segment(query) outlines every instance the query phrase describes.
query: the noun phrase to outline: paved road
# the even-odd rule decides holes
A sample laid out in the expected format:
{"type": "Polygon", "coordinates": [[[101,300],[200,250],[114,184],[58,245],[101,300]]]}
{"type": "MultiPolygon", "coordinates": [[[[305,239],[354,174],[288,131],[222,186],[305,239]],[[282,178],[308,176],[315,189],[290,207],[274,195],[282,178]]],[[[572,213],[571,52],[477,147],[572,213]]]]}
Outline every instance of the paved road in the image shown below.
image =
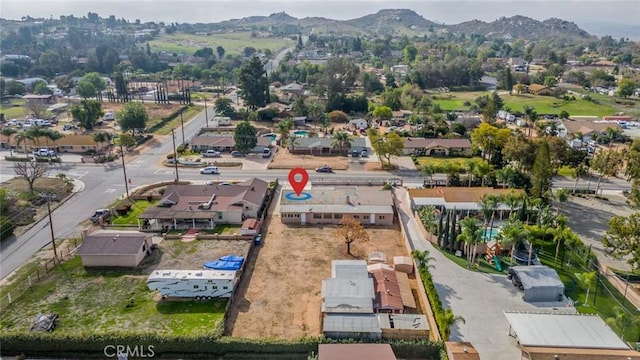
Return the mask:
{"type": "Polygon", "coordinates": [[[264,66],[266,72],[269,74],[274,71],[278,68],[279,64],[289,52],[293,51],[293,48],[286,48],[278,53],[275,57],[276,58],[268,60],[264,66]]]}

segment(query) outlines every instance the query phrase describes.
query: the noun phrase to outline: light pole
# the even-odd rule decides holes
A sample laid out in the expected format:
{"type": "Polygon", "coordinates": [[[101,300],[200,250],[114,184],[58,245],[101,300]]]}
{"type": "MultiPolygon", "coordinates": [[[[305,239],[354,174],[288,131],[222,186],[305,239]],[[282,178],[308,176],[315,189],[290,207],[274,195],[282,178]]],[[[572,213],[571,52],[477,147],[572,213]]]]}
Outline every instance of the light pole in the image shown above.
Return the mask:
{"type": "Polygon", "coordinates": [[[209,127],[208,124],[208,118],[207,101],[205,96],[204,100],[205,108],[205,115],[206,125],[207,129],[209,127]]]}
{"type": "Polygon", "coordinates": [[[123,146],[121,142],[120,145],[121,155],[123,170],[124,180],[126,192],[126,196],[128,200],[130,197],[129,195],[128,180],[126,172],[125,162],[124,155],[123,146]]]}
{"type": "Polygon", "coordinates": [[[183,110],[181,107],[180,114],[181,125],[182,139],[182,145],[186,144],[185,143],[184,125],[183,118],[183,110]]]}
{"type": "Polygon", "coordinates": [[[174,158],[173,158],[175,170],[175,182],[178,182],[179,180],[178,166],[178,162],[176,150],[175,141],[174,129],[172,129],[172,136],[173,148],[173,152],[174,158]]]}
{"type": "Polygon", "coordinates": [[[53,226],[50,206],[51,194],[43,194],[45,193],[39,195],[46,198],[47,202],[48,217],[50,230],[51,239],[51,242],[53,246],[54,256],[54,262],[57,261],[57,252],[56,248],[54,231],[53,226]]]}

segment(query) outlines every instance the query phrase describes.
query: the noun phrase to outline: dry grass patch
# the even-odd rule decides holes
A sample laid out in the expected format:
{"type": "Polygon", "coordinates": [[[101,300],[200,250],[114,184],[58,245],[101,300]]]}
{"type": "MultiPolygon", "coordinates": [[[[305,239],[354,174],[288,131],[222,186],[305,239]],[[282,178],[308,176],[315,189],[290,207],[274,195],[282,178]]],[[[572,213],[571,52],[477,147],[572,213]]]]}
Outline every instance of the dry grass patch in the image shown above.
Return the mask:
{"type": "Polygon", "coordinates": [[[335,170],[347,170],[349,166],[349,162],[347,156],[325,156],[303,155],[292,154],[286,149],[280,149],[275,155],[273,161],[268,166],[269,169],[291,169],[296,167],[300,167],[311,170],[324,165],[330,165],[335,170]]]}

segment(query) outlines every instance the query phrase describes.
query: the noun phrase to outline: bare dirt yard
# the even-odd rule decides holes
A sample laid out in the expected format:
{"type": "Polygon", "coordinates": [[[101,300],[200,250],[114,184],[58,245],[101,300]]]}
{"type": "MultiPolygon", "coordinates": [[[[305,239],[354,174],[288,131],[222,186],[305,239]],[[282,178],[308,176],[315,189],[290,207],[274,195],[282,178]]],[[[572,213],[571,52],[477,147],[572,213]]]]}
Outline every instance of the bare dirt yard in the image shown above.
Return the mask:
{"type": "MultiPolygon", "coordinates": [[[[176,104],[156,104],[152,102],[145,101],[144,105],[149,115],[149,119],[161,118],[165,118],[178,109],[183,105],[176,104]]],[[[105,112],[111,111],[115,113],[119,111],[124,107],[125,103],[119,103],[103,102],[102,104],[105,112]]]]}
{"type": "Polygon", "coordinates": [[[272,162],[268,166],[269,169],[291,169],[297,167],[301,167],[307,169],[313,169],[325,165],[329,165],[335,170],[346,170],[349,166],[349,159],[345,156],[324,156],[302,155],[292,154],[286,149],[281,148],[276,153],[272,162]]]}
{"type": "Polygon", "coordinates": [[[228,311],[224,334],[236,337],[293,339],[305,336],[321,336],[321,284],[323,279],[331,276],[331,261],[343,259],[366,259],[367,254],[374,251],[383,251],[389,260],[394,256],[407,254],[399,226],[369,228],[370,242],[353,244],[352,251],[356,256],[347,255],[344,241],[334,237],[334,226],[290,226],[282,224],[275,204],[276,212],[267,217],[266,224],[268,231],[261,246],[254,248],[246,266],[242,281],[237,289],[234,301],[228,311]]]}

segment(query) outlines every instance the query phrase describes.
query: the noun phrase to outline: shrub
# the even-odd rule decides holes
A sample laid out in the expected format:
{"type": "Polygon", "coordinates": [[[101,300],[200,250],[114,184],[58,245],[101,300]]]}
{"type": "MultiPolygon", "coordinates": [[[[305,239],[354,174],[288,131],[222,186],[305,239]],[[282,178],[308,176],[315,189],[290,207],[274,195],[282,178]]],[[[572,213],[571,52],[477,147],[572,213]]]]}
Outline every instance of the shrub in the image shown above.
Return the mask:
{"type": "Polygon", "coordinates": [[[1,241],[13,235],[13,231],[15,227],[13,223],[8,217],[4,216],[0,216],[0,241],[1,241]]]}

